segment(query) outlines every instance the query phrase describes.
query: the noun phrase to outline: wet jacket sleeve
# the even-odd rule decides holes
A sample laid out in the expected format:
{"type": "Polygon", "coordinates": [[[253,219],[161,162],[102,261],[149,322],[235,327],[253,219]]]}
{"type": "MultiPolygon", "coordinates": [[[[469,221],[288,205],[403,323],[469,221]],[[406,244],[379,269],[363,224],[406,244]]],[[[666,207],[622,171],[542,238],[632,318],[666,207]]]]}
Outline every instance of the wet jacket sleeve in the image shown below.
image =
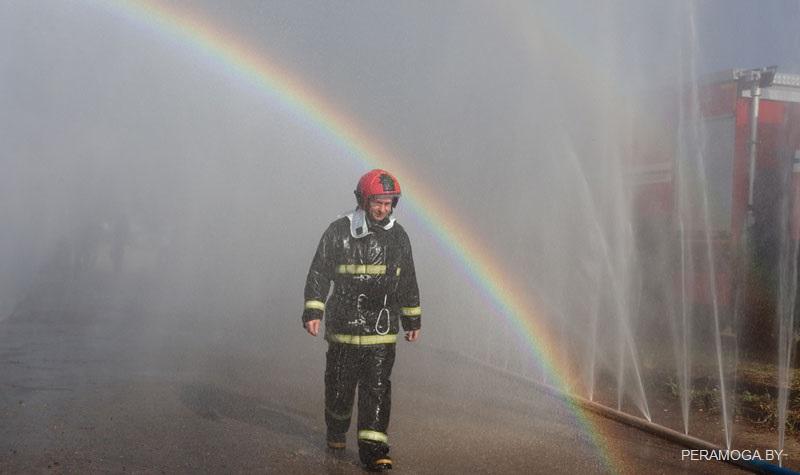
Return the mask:
{"type": "Polygon", "coordinates": [[[405,239],[398,292],[398,301],[401,307],[401,322],[403,330],[408,331],[413,330],[417,330],[421,328],[421,312],[419,292],[416,276],[410,241],[406,235],[405,239]]]}
{"type": "Polygon", "coordinates": [[[319,243],[308,273],[304,293],[305,304],[302,319],[303,323],[317,319],[322,319],[325,308],[325,303],[333,276],[333,263],[334,259],[333,252],[333,234],[332,227],[329,227],[323,235],[319,243]]]}

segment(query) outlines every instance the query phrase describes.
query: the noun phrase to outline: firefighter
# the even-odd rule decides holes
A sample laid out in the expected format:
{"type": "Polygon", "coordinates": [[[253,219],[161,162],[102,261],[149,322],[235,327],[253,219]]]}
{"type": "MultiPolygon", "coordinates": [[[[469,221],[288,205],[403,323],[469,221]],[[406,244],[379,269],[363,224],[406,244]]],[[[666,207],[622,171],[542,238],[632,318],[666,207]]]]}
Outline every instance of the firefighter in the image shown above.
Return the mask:
{"type": "Polygon", "coordinates": [[[349,428],[356,389],[358,393],[358,411],[357,422],[359,454],[361,461],[368,470],[383,471],[392,468],[387,435],[390,413],[390,377],[395,357],[396,343],[401,324],[407,341],[416,341],[420,335],[421,309],[410,242],[404,228],[391,217],[401,195],[400,183],[388,171],[376,169],[362,175],[355,191],[357,208],[331,223],[321,238],[309,270],[304,293],[305,301],[302,318],[304,329],[314,337],[319,333],[321,320],[325,316],[325,338],[328,342],[325,376],[325,412],[328,448],[336,450],[345,449],[345,435],[349,428]],[[328,298],[331,281],[334,290],[328,298]]]}

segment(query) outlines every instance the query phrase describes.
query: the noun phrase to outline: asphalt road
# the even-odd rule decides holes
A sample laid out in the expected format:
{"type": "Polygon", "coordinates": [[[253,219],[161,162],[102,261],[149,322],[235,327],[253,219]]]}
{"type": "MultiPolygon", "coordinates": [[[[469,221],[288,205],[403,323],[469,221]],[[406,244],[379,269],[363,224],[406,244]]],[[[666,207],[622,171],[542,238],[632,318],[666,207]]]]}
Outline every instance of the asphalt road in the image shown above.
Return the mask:
{"type": "MultiPolygon", "coordinates": [[[[347,451],[336,456],[325,450],[322,379],[325,343],[304,334],[298,322],[267,315],[246,317],[176,315],[140,316],[134,310],[123,308],[84,314],[51,308],[23,313],[0,321],[0,473],[323,473],[340,474],[363,473],[356,460],[354,428],[350,431],[347,451]]],[[[608,448],[599,451],[592,436],[561,401],[530,386],[445,355],[425,345],[425,334],[419,344],[401,343],[393,377],[393,415],[389,433],[396,473],[606,473],[612,469],[625,473],[724,473],[737,471],[722,463],[681,461],[679,447],[598,416],[587,416],[608,448]]]]}

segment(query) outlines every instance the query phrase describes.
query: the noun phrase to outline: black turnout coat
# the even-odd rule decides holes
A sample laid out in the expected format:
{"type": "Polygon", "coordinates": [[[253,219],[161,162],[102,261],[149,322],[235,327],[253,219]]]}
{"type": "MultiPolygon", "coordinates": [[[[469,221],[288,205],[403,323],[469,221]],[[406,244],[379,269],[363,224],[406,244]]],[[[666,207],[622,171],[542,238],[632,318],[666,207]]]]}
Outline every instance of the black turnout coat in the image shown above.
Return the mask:
{"type": "Polygon", "coordinates": [[[328,341],[341,343],[362,344],[393,343],[401,326],[406,331],[419,329],[421,325],[420,301],[410,241],[403,227],[392,218],[378,224],[367,221],[364,211],[357,210],[334,221],[323,234],[308,272],[304,294],[305,304],[302,318],[304,322],[325,317],[325,334],[328,341]],[[331,282],[334,289],[328,299],[331,282]]]}

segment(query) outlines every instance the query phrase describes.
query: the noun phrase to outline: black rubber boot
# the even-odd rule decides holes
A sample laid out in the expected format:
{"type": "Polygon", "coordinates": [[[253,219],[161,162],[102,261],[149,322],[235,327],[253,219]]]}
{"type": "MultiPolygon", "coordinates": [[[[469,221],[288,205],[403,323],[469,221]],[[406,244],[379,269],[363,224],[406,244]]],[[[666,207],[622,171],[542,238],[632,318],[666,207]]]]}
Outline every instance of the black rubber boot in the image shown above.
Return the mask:
{"type": "Polygon", "coordinates": [[[364,440],[359,440],[359,457],[366,470],[373,472],[383,472],[392,468],[392,459],[388,456],[389,448],[388,444],[364,440]]]}

